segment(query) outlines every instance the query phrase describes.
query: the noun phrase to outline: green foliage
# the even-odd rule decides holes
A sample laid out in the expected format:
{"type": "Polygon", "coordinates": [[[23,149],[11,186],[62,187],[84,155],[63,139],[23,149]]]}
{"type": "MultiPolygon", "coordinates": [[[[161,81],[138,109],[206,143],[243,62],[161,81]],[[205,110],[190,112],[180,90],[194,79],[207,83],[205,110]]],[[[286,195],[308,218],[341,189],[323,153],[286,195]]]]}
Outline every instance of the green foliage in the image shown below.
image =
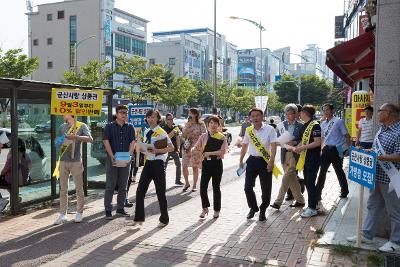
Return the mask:
{"type": "MultiPolygon", "coordinates": [[[[333,88],[332,84],[325,79],[323,79],[316,75],[303,75],[301,78],[301,103],[306,103],[310,104],[319,105],[327,101],[330,93],[332,92],[333,88]]],[[[277,82],[274,87],[276,92],[279,97],[280,102],[287,103],[298,103],[298,79],[292,76],[288,75],[284,75],[281,81],[277,82]]]]}
{"type": "Polygon", "coordinates": [[[384,257],[380,255],[379,255],[376,253],[370,253],[367,257],[368,262],[374,266],[383,266],[385,261],[384,257]]]}
{"type": "Polygon", "coordinates": [[[108,61],[102,62],[95,60],[91,60],[85,65],[80,67],[78,73],[72,70],[65,71],[63,75],[65,79],[60,82],[65,83],[77,85],[84,86],[100,87],[107,86],[108,80],[112,78],[113,71],[104,67],[109,63],[108,61]]]}
{"type": "Polygon", "coordinates": [[[213,89],[212,85],[210,81],[200,80],[194,80],[196,81],[192,81],[196,89],[197,93],[195,96],[191,96],[188,100],[188,105],[194,107],[202,107],[207,108],[212,107],[213,103],[213,89]]]}
{"type": "Polygon", "coordinates": [[[237,112],[242,113],[247,113],[255,104],[255,97],[256,95],[253,89],[249,88],[238,87],[234,89],[234,95],[232,103],[232,109],[237,112]]]}
{"type": "Polygon", "coordinates": [[[351,255],[353,252],[355,248],[353,246],[349,245],[346,245],[338,244],[333,246],[333,251],[338,254],[341,255],[351,255]]]}
{"type": "Polygon", "coordinates": [[[19,79],[29,75],[33,73],[37,69],[39,65],[39,60],[37,57],[33,58],[29,58],[26,54],[21,54],[22,50],[21,48],[17,49],[10,49],[4,53],[0,47],[0,77],[5,78],[15,78],[19,79]]]}
{"type": "Polygon", "coordinates": [[[173,81],[170,87],[169,87],[161,94],[162,102],[168,106],[172,107],[176,108],[175,107],[180,105],[184,105],[188,103],[189,98],[195,98],[197,94],[196,87],[195,87],[190,79],[186,77],[180,77],[178,78],[173,80],[173,81]]]}

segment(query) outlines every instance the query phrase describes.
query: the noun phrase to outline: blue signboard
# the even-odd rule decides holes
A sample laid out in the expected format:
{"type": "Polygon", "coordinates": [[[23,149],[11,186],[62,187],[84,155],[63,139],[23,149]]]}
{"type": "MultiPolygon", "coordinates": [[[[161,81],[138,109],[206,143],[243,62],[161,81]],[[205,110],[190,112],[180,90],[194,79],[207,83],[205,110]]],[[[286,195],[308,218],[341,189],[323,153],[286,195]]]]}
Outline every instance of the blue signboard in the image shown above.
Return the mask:
{"type": "Polygon", "coordinates": [[[145,121],[145,115],[147,111],[153,109],[153,105],[137,105],[129,104],[128,107],[128,118],[129,122],[133,124],[135,128],[143,128],[148,127],[148,126],[145,121]]]}
{"type": "Polygon", "coordinates": [[[362,149],[358,149],[354,147],[350,147],[350,153],[349,158],[350,156],[349,173],[348,178],[351,180],[356,182],[368,188],[373,189],[375,185],[376,165],[377,162],[376,159],[377,156],[375,152],[368,152],[362,149]]]}

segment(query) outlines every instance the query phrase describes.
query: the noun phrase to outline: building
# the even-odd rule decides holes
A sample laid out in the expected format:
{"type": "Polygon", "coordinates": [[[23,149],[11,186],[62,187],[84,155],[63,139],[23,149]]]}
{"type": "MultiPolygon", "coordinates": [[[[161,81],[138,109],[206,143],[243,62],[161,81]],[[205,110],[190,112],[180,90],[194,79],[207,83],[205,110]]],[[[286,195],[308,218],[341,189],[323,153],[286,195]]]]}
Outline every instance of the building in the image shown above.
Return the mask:
{"type": "Polygon", "coordinates": [[[268,48],[263,48],[261,53],[260,47],[255,49],[246,49],[238,50],[238,82],[239,86],[244,86],[248,87],[257,88],[262,84],[268,88],[268,92],[273,90],[273,85],[276,81],[277,75],[282,74],[281,69],[283,65],[282,56],[278,56],[268,48]]]}
{"type": "MultiPolygon", "coordinates": [[[[177,77],[185,76],[193,79],[212,80],[213,55],[214,49],[214,32],[207,28],[199,28],[197,29],[182,30],[159,32],[154,32],[152,36],[153,42],[148,44],[148,56],[150,64],[161,64],[169,66],[177,77]]],[[[226,37],[224,35],[217,33],[217,77],[219,81],[232,83],[236,80],[237,74],[237,61],[236,46],[226,41],[226,37]]]]}
{"type": "MultiPolygon", "coordinates": [[[[60,2],[39,5],[35,11],[30,6],[28,11],[29,39],[29,55],[40,59],[39,69],[31,76],[33,80],[58,82],[63,79],[63,73],[68,70],[77,69],[91,60],[109,61],[109,67],[115,69],[115,58],[123,53],[145,57],[147,53],[146,45],[147,41],[147,20],[136,16],[114,7],[114,0],[67,0],[60,2]]],[[[116,74],[111,80],[123,81],[125,79],[120,75],[116,74]]],[[[111,82],[109,86],[114,87],[125,84],[122,82],[111,82]]]]}

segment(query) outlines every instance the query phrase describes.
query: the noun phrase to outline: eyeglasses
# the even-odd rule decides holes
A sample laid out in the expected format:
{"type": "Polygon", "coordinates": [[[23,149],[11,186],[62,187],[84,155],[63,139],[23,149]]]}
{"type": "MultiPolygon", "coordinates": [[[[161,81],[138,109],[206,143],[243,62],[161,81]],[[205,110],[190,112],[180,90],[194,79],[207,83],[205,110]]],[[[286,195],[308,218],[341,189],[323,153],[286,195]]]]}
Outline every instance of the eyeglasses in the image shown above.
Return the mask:
{"type": "Polygon", "coordinates": [[[169,121],[170,121],[174,120],[170,118],[171,119],[165,119],[169,121]]]}
{"type": "Polygon", "coordinates": [[[125,115],[129,113],[126,111],[118,111],[119,114],[122,114],[125,115]]]}

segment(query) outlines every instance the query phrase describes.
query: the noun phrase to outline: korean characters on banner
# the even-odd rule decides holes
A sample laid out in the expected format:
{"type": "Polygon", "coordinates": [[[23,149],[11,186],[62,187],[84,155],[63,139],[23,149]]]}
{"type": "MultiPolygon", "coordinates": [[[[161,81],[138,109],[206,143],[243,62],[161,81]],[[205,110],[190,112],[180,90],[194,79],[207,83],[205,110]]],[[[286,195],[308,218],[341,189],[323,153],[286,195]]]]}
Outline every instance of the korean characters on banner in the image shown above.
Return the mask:
{"type": "Polygon", "coordinates": [[[354,181],[361,185],[374,190],[375,183],[376,165],[376,158],[377,156],[375,152],[368,152],[362,149],[358,149],[354,147],[351,147],[350,154],[349,174],[348,177],[349,179],[354,181]]]}
{"type": "Polygon", "coordinates": [[[69,89],[64,89],[52,88],[51,107],[51,115],[64,115],[87,116],[93,116],[93,117],[101,115],[103,96],[103,90],[91,90],[69,89]]]}
{"type": "Polygon", "coordinates": [[[128,107],[128,119],[130,123],[132,123],[135,128],[143,128],[147,127],[147,125],[145,121],[145,116],[148,110],[154,109],[152,105],[137,105],[129,104],[128,107]]]}
{"type": "Polygon", "coordinates": [[[365,116],[364,111],[364,109],[370,105],[370,96],[368,92],[364,91],[357,91],[352,94],[352,111],[351,120],[352,118],[351,136],[353,140],[357,137],[358,128],[358,124],[361,118],[365,116]]]}

